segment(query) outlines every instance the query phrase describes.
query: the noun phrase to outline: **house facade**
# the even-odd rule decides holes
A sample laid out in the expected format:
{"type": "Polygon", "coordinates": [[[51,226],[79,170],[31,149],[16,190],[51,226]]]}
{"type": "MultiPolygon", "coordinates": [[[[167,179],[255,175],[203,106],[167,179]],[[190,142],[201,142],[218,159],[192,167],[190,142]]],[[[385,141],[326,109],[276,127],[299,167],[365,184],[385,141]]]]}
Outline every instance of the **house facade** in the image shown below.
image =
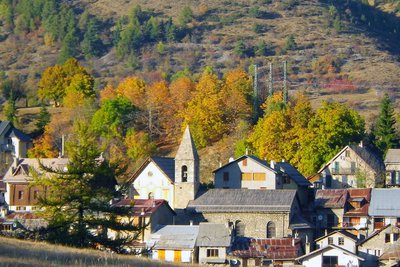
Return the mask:
{"type": "Polygon", "coordinates": [[[386,187],[400,187],[400,149],[388,149],[387,153],[386,154],[384,162],[386,171],[385,184],[386,187]]]}
{"type": "Polygon", "coordinates": [[[390,224],[398,226],[400,225],[400,201],[398,201],[400,194],[400,188],[373,188],[371,192],[371,202],[369,206],[369,215],[371,218],[371,223],[369,228],[371,233],[384,227],[390,224]]]}
{"type": "Polygon", "coordinates": [[[44,159],[26,158],[19,159],[14,157],[14,162],[3,177],[3,182],[5,183],[6,191],[4,195],[9,211],[14,212],[28,212],[36,210],[37,200],[38,196],[44,193],[44,189],[40,187],[29,186],[33,176],[33,172],[41,173],[43,172],[40,168],[39,161],[46,167],[54,169],[65,169],[68,163],[68,159],[64,158],[48,158],[44,159]]]}
{"type": "Polygon", "coordinates": [[[228,250],[231,244],[231,240],[232,238],[229,229],[226,224],[206,223],[200,223],[198,236],[196,242],[196,246],[199,250],[198,255],[198,263],[203,264],[227,264],[227,256],[228,250]]]}
{"type": "Polygon", "coordinates": [[[379,158],[379,157],[361,145],[349,145],[345,147],[318,171],[318,176],[321,182],[325,189],[356,188],[373,188],[384,183],[384,165],[379,158]]]}
{"type": "Polygon", "coordinates": [[[292,166],[287,162],[277,162],[271,161],[268,165],[268,163],[254,156],[249,155],[245,155],[235,160],[231,159],[229,163],[221,167],[214,171],[214,182],[215,188],[230,189],[293,189],[297,190],[299,199],[302,205],[307,205],[308,197],[307,189],[312,184],[292,166]]]}
{"type": "Polygon", "coordinates": [[[177,152],[175,158],[155,157],[151,157],[146,160],[134,174],[129,181],[131,185],[131,192],[136,191],[137,195],[131,193],[129,198],[148,199],[154,198],[167,200],[173,209],[184,209],[189,201],[194,199],[197,193],[200,184],[199,171],[199,158],[188,126],[184,133],[181,143],[177,152]]]}
{"type": "Polygon", "coordinates": [[[340,230],[341,231],[336,231],[332,232],[329,234],[319,238],[315,240],[316,246],[317,249],[321,248],[326,247],[332,244],[342,248],[353,253],[357,252],[356,246],[357,240],[357,236],[354,235],[346,231],[340,230]]]}

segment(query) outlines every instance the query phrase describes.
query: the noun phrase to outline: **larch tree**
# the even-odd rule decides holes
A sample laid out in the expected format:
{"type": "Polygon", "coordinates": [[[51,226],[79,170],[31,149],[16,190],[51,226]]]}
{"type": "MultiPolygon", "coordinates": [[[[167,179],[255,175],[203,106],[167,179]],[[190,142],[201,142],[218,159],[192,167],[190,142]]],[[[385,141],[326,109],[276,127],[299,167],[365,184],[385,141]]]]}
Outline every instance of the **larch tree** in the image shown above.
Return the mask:
{"type": "Polygon", "coordinates": [[[40,165],[42,170],[34,176],[33,186],[45,187],[45,194],[39,194],[38,201],[41,208],[40,212],[49,223],[47,227],[41,233],[45,239],[51,242],[79,247],[93,247],[101,245],[117,252],[122,252],[125,244],[134,240],[141,229],[133,224],[132,218],[123,222],[119,220],[120,216],[131,216],[128,209],[112,206],[110,200],[119,195],[115,189],[116,179],[120,170],[117,166],[111,165],[106,159],[102,157],[97,146],[98,141],[96,136],[85,123],[79,122],[75,124],[75,135],[67,145],[69,161],[65,169],[55,169],[40,165]],[[121,237],[109,238],[109,231],[123,233],[121,237]]]}
{"type": "Polygon", "coordinates": [[[399,144],[399,137],[396,130],[395,126],[396,122],[395,116],[394,109],[388,94],[385,94],[381,102],[380,108],[380,112],[376,122],[374,133],[375,137],[375,145],[384,156],[389,148],[396,148],[399,144]]]}

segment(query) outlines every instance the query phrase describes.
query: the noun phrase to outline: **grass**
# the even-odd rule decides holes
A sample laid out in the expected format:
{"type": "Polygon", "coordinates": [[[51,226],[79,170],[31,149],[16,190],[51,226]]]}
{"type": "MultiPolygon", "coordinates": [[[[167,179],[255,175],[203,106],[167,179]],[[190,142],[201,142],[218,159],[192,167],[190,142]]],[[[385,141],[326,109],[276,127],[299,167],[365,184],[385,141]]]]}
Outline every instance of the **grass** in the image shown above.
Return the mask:
{"type": "Polygon", "coordinates": [[[88,249],[79,249],[45,243],[43,242],[35,242],[2,237],[0,237],[0,265],[5,267],[10,266],[22,266],[26,267],[33,266],[116,266],[155,267],[164,267],[181,266],[177,265],[157,262],[136,256],[128,255],[120,255],[88,249]]]}

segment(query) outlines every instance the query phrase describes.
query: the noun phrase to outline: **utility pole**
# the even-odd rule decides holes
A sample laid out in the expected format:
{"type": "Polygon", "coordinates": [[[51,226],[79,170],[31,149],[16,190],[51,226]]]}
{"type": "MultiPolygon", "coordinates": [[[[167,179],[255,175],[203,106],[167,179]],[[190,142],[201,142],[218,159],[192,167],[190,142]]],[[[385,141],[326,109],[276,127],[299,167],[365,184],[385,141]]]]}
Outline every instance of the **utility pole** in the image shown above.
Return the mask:
{"type": "Polygon", "coordinates": [[[258,68],[257,64],[254,64],[254,74],[253,91],[254,96],[253,103],[253,109],[255,121],[257,120],[258,116],[258,68]]]}
{"type": "Polygon", "coordinates": [[[287,61],[284,61],[283,63],[284,73],[283,88],[284,86],[283,90],[284,88],[283,95],[283,100],[286,105],[288,100],[288,96],[287,79],[287,61]]]}
{"type": "Polygon", "coordinates": [[[269,64],[269,91],[268,96],[272,96],[273,94],[273,82],[272,73],[273,69],[271,61],[269,64]]]}

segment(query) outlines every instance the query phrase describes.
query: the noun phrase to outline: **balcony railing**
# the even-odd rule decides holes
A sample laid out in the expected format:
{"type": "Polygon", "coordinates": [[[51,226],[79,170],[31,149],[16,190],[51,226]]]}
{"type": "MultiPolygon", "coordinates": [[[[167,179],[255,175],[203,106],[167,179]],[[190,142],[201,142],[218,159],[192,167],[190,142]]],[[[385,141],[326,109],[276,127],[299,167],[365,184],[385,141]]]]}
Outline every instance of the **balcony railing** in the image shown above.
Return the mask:
{"type": "Polygon", "coordinates": [[[356,173],[356,169],[354,168],[333,168],[329,171],[331,171],[331,174],[336,175],[349,175],[354,174],[356,173]]]}
{"type": "Polygon", "coordinates": [[[340,224],[339,223],[339,227],[345,228],[349,228],[362,229],[367,227],[367,224],[365,223],[354,223],[348,222],[344,222],[340,224]]]}

